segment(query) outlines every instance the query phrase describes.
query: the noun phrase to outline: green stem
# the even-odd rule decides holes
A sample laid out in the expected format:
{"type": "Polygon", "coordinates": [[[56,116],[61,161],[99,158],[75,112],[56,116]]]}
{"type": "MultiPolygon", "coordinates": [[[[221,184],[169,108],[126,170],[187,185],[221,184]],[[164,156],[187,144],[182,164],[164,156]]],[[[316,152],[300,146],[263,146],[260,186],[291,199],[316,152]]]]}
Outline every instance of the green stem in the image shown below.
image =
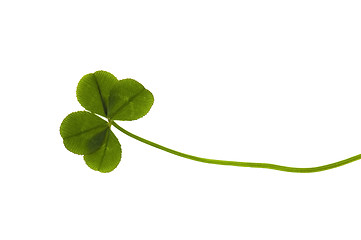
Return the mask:
{"type": "Polygon", "coordinates": [[[210,159],[198,157],[176,151],[147,140],[129,132],[121,127],[112,120],[112,125],[125,134],[137,140],[154,147],[173,154],[182,157],[201,162],[213,164],[224,165],[238,166],[243,167],[264,168],[282,171],[288,172],[307,173],[318,172],[327,170],[341,166],[355,161],[361,159],[361,154],[351,157],[350,158],[333,163],[321,166],[308,168],[302,168],[290,167],[272,164],[266,163],[239,162],[235,161],[229,161],[210,159]]]}

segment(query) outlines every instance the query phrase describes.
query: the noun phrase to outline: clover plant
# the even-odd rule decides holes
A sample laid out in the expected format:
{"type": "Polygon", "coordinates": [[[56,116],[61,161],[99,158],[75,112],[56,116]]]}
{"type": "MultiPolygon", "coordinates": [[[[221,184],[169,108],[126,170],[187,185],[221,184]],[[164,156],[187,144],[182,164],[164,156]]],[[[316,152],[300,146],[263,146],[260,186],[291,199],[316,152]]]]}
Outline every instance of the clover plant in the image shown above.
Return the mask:
{"type": "Polygon", "coordinates": [[[154,147],[179,156],[200,162],[223,165],[227,165],[244,167],[265,168],[289,172],[307,173],[323,171],[341,166],[352,162],[361,159],[361,154],[341,161],[317,167],[303,168],[290,167],[266,163],[242,162],[218,160],[198,157],[176,151],[165,147],[140,137],[126,130],[118,125],[115,121],[131,121],[136,120],[146,115],[149,111],[153,104],[154,100],[153,94],[141,84],[135,80],[129,78],[120,80],[110,73],[105,71],[96,71],[98,72],[88,74],[82,77],[78,84],[76,94],[78,101],[87,111],[82,111],[74,112],[65,117],[60,126],[60,134],[63,139],[64,146],[71,152],[84,156],[85,163],[92,169],[101,172],[111,172],[117,167],[121,159],[121,146],[117,138],[111,130],[111,125],[123,133],[137,140],[154,147]]]}

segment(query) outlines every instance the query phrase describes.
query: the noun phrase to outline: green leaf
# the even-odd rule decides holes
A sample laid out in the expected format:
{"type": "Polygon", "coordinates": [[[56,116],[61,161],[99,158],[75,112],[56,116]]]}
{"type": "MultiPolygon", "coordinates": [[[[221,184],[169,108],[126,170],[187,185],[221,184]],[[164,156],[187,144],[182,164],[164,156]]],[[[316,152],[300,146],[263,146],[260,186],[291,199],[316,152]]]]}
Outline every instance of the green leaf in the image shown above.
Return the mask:
{"type": "Polygon", "coordinates": [[[64,144],[67,149],[73,153],[83,155],[92,153],[99,149],[103,143],[105,139],[107,131],[109,127],[107,122],[92,113],[84,111],[80,111],[78,112],[74,112],[70,114],[65,118],[61,124],[60,129],[60,133],[64,144]]]}
{"type": "Polygon", "coordinates": [[[120,161],[121,157],[121,146],[113,132],[109,128],[107,131],[106,138],[102,146],[95,152],[84,156],[84,159],[87,165],[92,169],[104,173],[113,171],[118,165],[120,161]]]}
{"type": "Polygon", "coordinates": [[[154,98],[152,94],[149,90],[145,89],[143,85],[136,81],[132,79],[125,79],[117,82],[113,87],[110,93],[109,100],[109,112],[108,117],[114,120],[120,120],[129,121],[138,119],[146,115],[149,111],[154,102],[154,98]]]}
{"type": "Polygon", "coordinates": [[[94,113],[96,113],[102,116],[107,117],[108,113],[108,100],[110,92],[114,84],[118,82],[117,78],[109,72],[103,71],[96,71],[98,72],[88,74],[82,77],[78,84],[77,89],[77,98],[80,104],[86,109],[94,113]]]}

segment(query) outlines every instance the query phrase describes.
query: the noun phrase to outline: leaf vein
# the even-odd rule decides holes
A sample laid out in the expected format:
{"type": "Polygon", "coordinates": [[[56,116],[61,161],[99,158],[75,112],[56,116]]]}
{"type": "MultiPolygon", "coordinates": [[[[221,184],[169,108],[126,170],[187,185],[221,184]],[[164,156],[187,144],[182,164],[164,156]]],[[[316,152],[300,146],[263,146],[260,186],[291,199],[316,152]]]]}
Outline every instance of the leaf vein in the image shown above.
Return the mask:
{"type": "Polygon", "coordinates": [[[143,89],[136,94],[130,98],[129,99],[129,100],[119,107],[114,113],[112,117],[114,117],[116,115],[125,107],[132,101],[137,97],[144,91],[146,90],[143,86],[143,89]]]}
{"type": "Polygon", "coordinates": [[[80,135],[84,134],[99,128],[102,127],[106,128],[103,124],[86,130],[80,132],[73,135],[62,138],[65,139],[63,140],[68,139],[74,137],[76,137],[80,135]]]}
{"type": "Polygon", "coordinates": [[[106,138],[105,143],[103,154],[102,154],[100,162],[98,167],[98,171],[100,170],[104,160],[108,145],[109,141],[110,131],[110,129],[108,129],[106,138]]]}
{"type": "Polygon", "coordinates": [[[100,89],[99,83],[98,82],[98,78],[94,75],[96,86],[97,84],[98,93],[99,93],[103,108],[103,110],[106,117],[107,115],[107,111],[105,103],[103,98],[102,93],[100,89]]]}

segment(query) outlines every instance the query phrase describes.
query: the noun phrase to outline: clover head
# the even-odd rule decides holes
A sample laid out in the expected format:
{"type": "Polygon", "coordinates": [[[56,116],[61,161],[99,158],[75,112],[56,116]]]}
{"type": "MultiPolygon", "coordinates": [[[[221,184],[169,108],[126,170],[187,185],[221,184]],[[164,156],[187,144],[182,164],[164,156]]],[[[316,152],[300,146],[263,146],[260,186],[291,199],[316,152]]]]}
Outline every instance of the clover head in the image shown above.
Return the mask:
{"type": "Polygon", "coordinates": [[[111,130],[113,120],[130,121],[138,119],[146,115],[149,111],[154,101],[152,93],[141,84],[135,80],[129,78],[120,80],[110,73],[105,71],[96,71],[98,72],[88,74],[82,77],[78,84],[76,94],[79,102],[87,111],[80,111],[69,114],[62,122],[60,128],[60,134],[63,139],[64,146],[71,152],[76,154],[83,155],[86,163],[91,169],[101,172],[111,172],[117,167],[121,159],[121,146],[117,138],[111,130]]]}

